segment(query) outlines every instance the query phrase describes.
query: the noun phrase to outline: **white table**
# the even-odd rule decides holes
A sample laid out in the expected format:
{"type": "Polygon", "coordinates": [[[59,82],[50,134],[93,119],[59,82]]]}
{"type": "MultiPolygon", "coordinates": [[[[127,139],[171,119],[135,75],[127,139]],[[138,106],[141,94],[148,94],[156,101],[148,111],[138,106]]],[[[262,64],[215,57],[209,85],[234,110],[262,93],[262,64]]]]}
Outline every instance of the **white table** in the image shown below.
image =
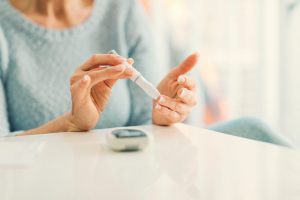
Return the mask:
{"type": "Polygon", "coordinates": [[[91,133],[64,133],[34,136],[10,138],[4,139],[0,144],[12,142],[45,142],[44,146],[32,165],[27,167],[0,169],[0,200],[7,200],[140,200],[212,200],[216,199],[227,200],[300,200],[300,152],[268,144],[230,136],[180,124],[170,127],[142,126],[137,128],[153,133],[154,140],[153,145],[143,152],[120,153],[112,152],[106,147],[104,134],[110,130],[98,130],[91,133]]]}

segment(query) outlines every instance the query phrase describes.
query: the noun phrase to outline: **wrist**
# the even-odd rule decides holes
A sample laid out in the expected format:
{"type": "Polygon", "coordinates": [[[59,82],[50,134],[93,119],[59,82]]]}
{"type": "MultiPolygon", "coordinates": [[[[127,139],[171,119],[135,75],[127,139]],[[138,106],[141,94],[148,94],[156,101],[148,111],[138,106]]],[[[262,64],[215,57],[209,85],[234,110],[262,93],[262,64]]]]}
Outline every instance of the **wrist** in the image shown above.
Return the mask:
{"type": "Polygon", "coordinates": [[[73,122],[71,113],[67,113],[63,115],[41,126],[24,132],[23,133],[18,135],[19,136],[31,135],[42,134],[52,133],[63,132],[77,132],[82,131],[78,129],[73,122]]]}
{"type": "Polygon", "coordinates": [[[82,129],[78,128],[76,124],[73,116],[72,113],[67,113],[63,116],[65,121],[64,124],[64,132],[80,132],[84,130],[80,130],[82,129]]]}

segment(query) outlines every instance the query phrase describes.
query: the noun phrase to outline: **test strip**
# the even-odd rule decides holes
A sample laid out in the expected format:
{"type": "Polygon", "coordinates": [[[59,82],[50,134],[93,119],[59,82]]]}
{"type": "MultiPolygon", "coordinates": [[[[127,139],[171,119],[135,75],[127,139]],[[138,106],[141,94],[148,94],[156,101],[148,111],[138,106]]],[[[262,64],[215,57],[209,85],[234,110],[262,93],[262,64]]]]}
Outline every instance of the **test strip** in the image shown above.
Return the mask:
{"type": "MultiPolygon", "coordinates": [[[[157,99],[162,95],[160,93],[155,86],[143,77],[141,73],[136,70],[133,66],[126,62],[126,64],[125,62],[126,67],[132,68],[135,72],[133,76],[130,79],[142,89],[147,94],[152,98],[156,100],[157,99]]],[[[114,50],[112,50],[108,53],[111,54],[118,55],[118,53],[114,50]]]]}

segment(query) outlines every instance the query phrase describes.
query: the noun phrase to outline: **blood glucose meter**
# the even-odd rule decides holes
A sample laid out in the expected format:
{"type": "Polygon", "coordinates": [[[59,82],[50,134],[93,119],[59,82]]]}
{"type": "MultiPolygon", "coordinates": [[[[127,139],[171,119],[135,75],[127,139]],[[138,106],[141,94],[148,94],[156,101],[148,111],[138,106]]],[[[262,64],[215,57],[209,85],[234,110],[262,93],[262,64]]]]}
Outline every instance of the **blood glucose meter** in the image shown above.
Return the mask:
{"type": "Polygon", "coordinates": [[[136,151],[141,150],[145,148],[150,144],[151,138],[149,134],[143,131],[135,129],[119,129],[108,132],[106,135],[106,138],[109,149],[110,148],[115,151],[136,151]]]}

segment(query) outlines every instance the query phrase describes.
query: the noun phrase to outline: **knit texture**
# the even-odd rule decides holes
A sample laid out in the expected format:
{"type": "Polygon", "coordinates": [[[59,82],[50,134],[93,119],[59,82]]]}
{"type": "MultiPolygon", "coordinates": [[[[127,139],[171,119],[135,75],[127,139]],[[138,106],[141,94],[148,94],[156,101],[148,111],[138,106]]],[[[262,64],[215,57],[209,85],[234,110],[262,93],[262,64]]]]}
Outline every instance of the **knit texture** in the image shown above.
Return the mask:
{"type": "MultiPolygon", "coordinates": [[[[106,53],[113,48],[123,56],[135,58],[135,66],[147,79],[156,84],[162,76],[157,68],[153,63],[155,59],[155,53],[150,49],[152,41],[147,19],[137,1],[133,0],[96,0],[91,16],[81,25],[68,29],[61,30],[49,29],[32,22],[11,6],[8,0],[0,0],[0,78],[0,131],[4,133],[35,128],[71,110],[71,101],[69,87],[69,79],[73,72],[92,55],[98,53],[106,53]]],[[[145,124],[151,122],[151,99],[139,88],[129,80],[120,80],[114,87],[110,101],[104,112],[96,128],[106,128],[122,126],[145,124]]]]}

